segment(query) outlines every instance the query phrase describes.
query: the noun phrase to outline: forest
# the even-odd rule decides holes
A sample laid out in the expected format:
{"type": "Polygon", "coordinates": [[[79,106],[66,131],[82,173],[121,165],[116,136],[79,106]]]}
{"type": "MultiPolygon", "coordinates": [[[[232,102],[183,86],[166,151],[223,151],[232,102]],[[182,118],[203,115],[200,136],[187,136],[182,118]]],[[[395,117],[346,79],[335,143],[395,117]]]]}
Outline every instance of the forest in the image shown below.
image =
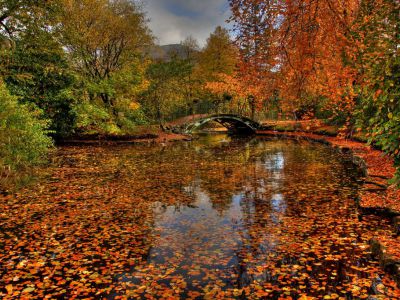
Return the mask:
{"type": "MultiPolygon", "coordinates": [[[[220,112],[236,113],[260,119],[295,120],[317,119],[339,126],[341,136],[347,138],[361,131],[369,143],[381,149],[394,158],[396,166],[400,167],[400,105],[399,101],[400,63],[399,1],[385,0],[352,0],[348,1],[316,0],[293,1],[289,0],[229,0],[231,16],[227,21],[227,28],[216,27],[203,47],[191,36],[167,53],[163,52],[148,25],[149,20],[144,6],[139,2],[128,0],[2,0],[0,4],[0,172],[3,174],[20,170],[44,161],[55,142],[71,136],[126,135],[138,133],[143,126],[157,126],[186,115],[220,112]]],[[[400,183],[399,167],[394,182],[400,183]]]]}

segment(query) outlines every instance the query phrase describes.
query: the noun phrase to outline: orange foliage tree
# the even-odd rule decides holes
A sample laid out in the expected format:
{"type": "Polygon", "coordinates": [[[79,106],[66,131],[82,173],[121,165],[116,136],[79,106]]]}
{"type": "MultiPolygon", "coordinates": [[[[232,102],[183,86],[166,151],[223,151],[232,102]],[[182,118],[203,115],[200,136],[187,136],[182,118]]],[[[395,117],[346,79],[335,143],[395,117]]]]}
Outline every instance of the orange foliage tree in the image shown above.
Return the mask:
{"type": "Polygon", "coordinates": [[[400,36],[399,31],[400,21],[400,1],[386,0],[229,0],[232,12],[230,21],[234,22],[234,30],[241,55],[241,80],[249,86],[259,87],[261,98],[256,97],[257,101],[268,99],[269,93],[275,90],[279,91],[281,109],[293,112],[296,118],[298,112],[324,110],[330,113],[331,118],[343,125],[344,133],[351,135],[355,126],[366,129],[370,142],[380,146],[384,151],[395,158],[395,163],[398,168],[396,179],[400,186],[400,142],[399,138],[400,124],[399,82],[400,74],[400,36]]]}
{"type": "Polygon", "coordinates": [[[351,27],[358,10],[358,0],[343,1],[330,1],[307,0],[305,1],[285,1],[282,10],[284,14],[283,21],[280,28],[280,39],[279,43],[282,65],[281,90],[286,99],[294,101],[294,104],[298,104],[295,100],[303,99],[314,96],[322,96],[328,99],[328,107],[335,112],[349,113],[354,109],[354,99],[355,95],[353,87],[357,75],[352,65],[348,63],[352,47],[351,27]]]}
{"type": "Polygon", "coordinates": [[[221,73],[215,75],[216,80],[210,81],[205,83],[205,88],[219,99],[230,98],[229,105],[229,109],[238,113],[244,113],[243,101],[245,98],[245,91],[243,88],[242,82],[238,79],[237,72],[233,74],[229,74],[221,73]]]}
{"type": "Polygon", "coordinates": [[[264,99],[270,96],[272,92],[278,89],[281,97],[285,100],[283,108],[289,111],[293,111],[308,101],[312,103],[322,98],[327,99],[328,106],[332,111],[346,113],[351,112],[354,108],[355,99],[354,84],[357,80],[357,73],[350,60],[354,46],[352,34],[352,25],[357,16],[359,1],[355,0],[344,1],[320,0],[288,1],[230,0],[232,15],[231,21],[235,22],[235,32],[242,55],[242,70],[244,74],[242,78],[254,86],[259,86],[264,99]]]}
{"type": "Polygon", "coordinates": [[[262,102],[273,95],[275,88],[275,74],[278,63],[276,52],[276,37],[278,33],[279,14],[280,8],[276,1],[230,0],[232,15],[229,21],[233,23],[234,32],[237,44],[240,51],[240,57],[237,75],[240,79],[244,92],[251,101],[255,101],[254,105],[261,109],[262,102]]]}

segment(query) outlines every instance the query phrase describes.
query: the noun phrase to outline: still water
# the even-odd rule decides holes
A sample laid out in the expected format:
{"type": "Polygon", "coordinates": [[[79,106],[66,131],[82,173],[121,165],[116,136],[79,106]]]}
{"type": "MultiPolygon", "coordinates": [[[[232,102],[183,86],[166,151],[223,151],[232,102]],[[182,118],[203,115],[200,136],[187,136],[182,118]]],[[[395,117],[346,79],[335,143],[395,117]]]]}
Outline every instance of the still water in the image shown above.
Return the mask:
{"type": "Polygon", "coordinates": [[[232,138],[225,135],[207,135],[193,142],[151,146],[63,147],[58,150],[51,165],[44,169],[36,185],[26,188],[15,195],[4,196],[0,203],[0,297],[7,299],[79,298],[112,299],[297,299],[306,296],[324,299],[366,299],[373,291],[373,285],[383,280],[388,298],[398,292],[369,254],[368,241],[373,236],[390,229],[387,222],[372,216],[362,216],[356,206],[359,173],[351,163],[327,147],[313,143],[261,138],[232,138]]]}

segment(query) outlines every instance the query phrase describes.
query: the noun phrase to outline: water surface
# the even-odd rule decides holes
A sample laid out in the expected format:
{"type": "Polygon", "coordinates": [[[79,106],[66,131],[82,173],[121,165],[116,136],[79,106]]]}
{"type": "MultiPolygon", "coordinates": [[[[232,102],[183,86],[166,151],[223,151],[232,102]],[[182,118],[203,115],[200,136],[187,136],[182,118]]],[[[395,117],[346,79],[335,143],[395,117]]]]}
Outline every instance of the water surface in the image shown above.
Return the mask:
{"type": "Polygon", "coordinates": [[[391,230],[387,222],[374,217],[360,216],[355,203],[359,188],[357,171],[353,165],[325,146],[303,142],[256,138],[231,138],[225,135],[208,135],[194,142],[151,146],[66,147],[59,149],[51,166],[45,169],[37,185],[5,198],[0,203],[0,258],[0,296],[7,298],[27,297],[41,299],[45,296],[63,298],[144,298],[153,299],[192,298],[227,299],[232,298],[249,299],[289,297],[296,299],[304,295],[329,299],[361,299],[371,294],[371,283],[379,276],[384,280],[389,296],[395,289],[368,252],[368,240],[380,231],[391,230]]]}

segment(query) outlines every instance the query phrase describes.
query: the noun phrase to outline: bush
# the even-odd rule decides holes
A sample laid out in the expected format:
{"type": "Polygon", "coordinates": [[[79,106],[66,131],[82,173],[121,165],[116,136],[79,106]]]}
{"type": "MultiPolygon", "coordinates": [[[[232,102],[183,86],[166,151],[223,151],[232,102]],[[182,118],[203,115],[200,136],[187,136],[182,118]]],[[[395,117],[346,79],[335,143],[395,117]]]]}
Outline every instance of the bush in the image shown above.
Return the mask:
{"type": "Polygon", "coordinates": [[[52,144],[51,138],[47,136],[47,130],[48,122],[38,119],[39,111],[29,109],[27,105],[18,104],[18,100],[15,96],[11,96],[4,84],[0,83],[0,174],[6,170],[11,170],[15,171],[33,165],[43,162],[46,155],[52,144]]]}
{"type": "MultiPolygon", "coordinates": [[[[399,100],[395,100],[391,98],[393,101],[390,100],[390,92],[386,91],[383,95],[374,100],[377,103],[383,103],[378,109],[375,117],[370,119],[370,126],[369,128],[372,133],[369,138],[369,142],[378,146],[387,154],[393,157],[395,165],[397,169],[395,176],[391,181],[400,187],[400,113],[399,100]]],[[[400,91],[398,90],[393,94],[399,95],[400,91]]]]}
{"type": "Polygon", "coordinates": [[[77,117],[76,124],[76,129],[77,133],[82,134],[95,134],[99,133],[101,134],[108,133],[106,127],[111,121],[111,116],[107,110],[103,107],[98,105],[92,104],[88,101],[83,101],[74,107],[74,111],[77,117]]]}
{"type": "Polygon", "coordinates": [[[94,104],[84,100],[74,107],[74,112],[76,116],[76,133],[81,134],[88,135],[97,134],[116,135],[131,134],[135,129],[137,125],[142,125],[147,124],[146,118],[140,107],[129,107],[129,104],[125,103],[120,103],[115,107],[113,111],[101,104],[94,104]]]}

